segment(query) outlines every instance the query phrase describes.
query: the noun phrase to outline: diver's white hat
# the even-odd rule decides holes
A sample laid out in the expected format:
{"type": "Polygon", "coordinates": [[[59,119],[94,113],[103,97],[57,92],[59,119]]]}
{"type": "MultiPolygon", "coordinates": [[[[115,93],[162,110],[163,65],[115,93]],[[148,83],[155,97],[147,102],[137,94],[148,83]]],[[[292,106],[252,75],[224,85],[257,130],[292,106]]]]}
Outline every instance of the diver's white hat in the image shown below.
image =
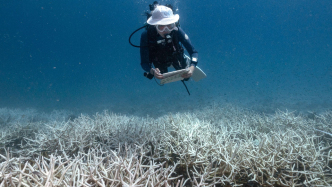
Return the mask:
{"type": "Polygon", "coordinates": [[[148,24],[153,25],[166,25],[174,23],[178,21],[179,19],[179,15],[177,14],[174,15],[172,9],[171,9],[168,7],[162,5],[158,5],[152,13],[152,15],[147,21],[148,24]]]}

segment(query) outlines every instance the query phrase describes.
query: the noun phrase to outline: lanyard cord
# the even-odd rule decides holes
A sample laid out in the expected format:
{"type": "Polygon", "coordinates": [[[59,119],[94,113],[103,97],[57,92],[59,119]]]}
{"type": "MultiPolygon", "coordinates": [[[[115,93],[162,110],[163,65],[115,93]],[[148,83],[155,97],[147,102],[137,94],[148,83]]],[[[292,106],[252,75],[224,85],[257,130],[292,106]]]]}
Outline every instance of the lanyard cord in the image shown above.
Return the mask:
{"type": "Polygon", "coordinates": [[[184,81],[185,80],[181,80],[185,87],[190,97],[190,93],[184,81]]]}

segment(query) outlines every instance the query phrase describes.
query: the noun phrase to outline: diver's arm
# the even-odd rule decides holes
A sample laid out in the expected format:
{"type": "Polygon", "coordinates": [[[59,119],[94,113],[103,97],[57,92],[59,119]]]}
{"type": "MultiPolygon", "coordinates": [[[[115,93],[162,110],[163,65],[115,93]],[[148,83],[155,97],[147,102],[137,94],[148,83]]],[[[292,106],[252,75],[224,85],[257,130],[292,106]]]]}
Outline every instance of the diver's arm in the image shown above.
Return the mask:
{"type": "MultiPolygon", "coordinates": [[[[149,59],[149,48],[147,47],[140,47],[141,66],[144,71],[149,72],[150,72],[151,67],[152,67],[150,62],[149,59]]],[[[140,45],[141,46],[148,46],[148,44],[147,31],[145,31],[141,34],[140,45]]]]}
{"type": "Polygon", "coordinates": [[[196,66],[198,62],[198,53],[195,49],[191,43],[190,39],[189,38],[184,31],[180,28],[179,27],[178,37],[180,42],[183,44],[185,48],[188,52],[191,58],[191,62],[190,66],[192,66],[192,65],[196,67],[196,66]]]}

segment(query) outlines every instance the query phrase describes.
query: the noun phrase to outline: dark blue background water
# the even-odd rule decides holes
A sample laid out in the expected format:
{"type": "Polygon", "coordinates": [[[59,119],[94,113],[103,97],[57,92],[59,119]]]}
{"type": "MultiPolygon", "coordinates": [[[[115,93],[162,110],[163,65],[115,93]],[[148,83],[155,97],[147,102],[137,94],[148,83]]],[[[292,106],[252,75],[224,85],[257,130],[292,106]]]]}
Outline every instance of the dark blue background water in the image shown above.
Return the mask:
{"type": "MultiPolygon", "coordinates": [[[[282,1],[268,0],[212,0],[205,3],[197,0],[165,1],[159,3],[172,3],[178,10],[181,26],[191,39],[193,44],[199,52],[199,65],[209,77],[197,83],[192,81],[186,83],[192,95],[188,95],[181,82],[172,83],[161,87],[156,84],[154,80],[149,80],[142,76],[143,72],[140,66],[139,49],[131,47],[128,42],[129,35],[136,29],[143,25],[146,19],[141,15],[152,1],[120,1],[60,0],[52,1],[24,0],[0,1],[0,107],[24,108],[29,107],[45,110],[66,109],[81,111],[97,111],[103,109],[108,109],[124,113],[152,115],[198,108],[216,102],[232,103],[252,107],[261,108],[266,111],[284,107],[299,110],[314,110],[332,108],[332,0],[313,1],[307,0],[282,1]]],[[[134,44],[139,44],[140,32],[132,38],[134,44]]]]}

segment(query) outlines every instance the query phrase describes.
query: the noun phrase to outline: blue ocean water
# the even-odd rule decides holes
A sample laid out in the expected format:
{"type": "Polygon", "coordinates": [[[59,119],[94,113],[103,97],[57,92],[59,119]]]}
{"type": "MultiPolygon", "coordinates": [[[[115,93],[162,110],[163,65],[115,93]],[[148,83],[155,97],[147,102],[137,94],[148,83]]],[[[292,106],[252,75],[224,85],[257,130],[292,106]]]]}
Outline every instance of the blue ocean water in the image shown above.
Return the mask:
{"type": "MultiPolygon", "coordinates": [[[[142,15],[153,1],[116,1],[64,0],[50,1],[29,0],[23,1],[13,0],[0,3],[0,107],[19,108],[35,108],[43,110],[65,109],[79,111],[92,112],[108,109],[115,112],[144,115],[159,115],[170,112],[177,112],[197,109],[216,103],[227,103],[250,107],[263,112],[271,112],[278,109],[289,109],[301,111],[318,111],[332,108],[332,1],[328,0],[315,1],[303,0],[286,1],[264,0],[229,0],[221,1],[213,0],[206,2],[194,0],[170,1],[158,1],[162,4],[172,3],[180,16],[181,27],[188,35],[199,54],[199,66],[207,74],[207,78],[199,82],[189,81],[187,85],[191,93],[190,97],[181,82],[170,83],[162,87],[158,86],[155,81],[146,79],[140,66],[139,49],[129,45],[128,38],[133,31],[143,25],[147,18],[142,15]]],[[[139,45],[140,32],[133,36],[132,42],[139,45]]]]}

